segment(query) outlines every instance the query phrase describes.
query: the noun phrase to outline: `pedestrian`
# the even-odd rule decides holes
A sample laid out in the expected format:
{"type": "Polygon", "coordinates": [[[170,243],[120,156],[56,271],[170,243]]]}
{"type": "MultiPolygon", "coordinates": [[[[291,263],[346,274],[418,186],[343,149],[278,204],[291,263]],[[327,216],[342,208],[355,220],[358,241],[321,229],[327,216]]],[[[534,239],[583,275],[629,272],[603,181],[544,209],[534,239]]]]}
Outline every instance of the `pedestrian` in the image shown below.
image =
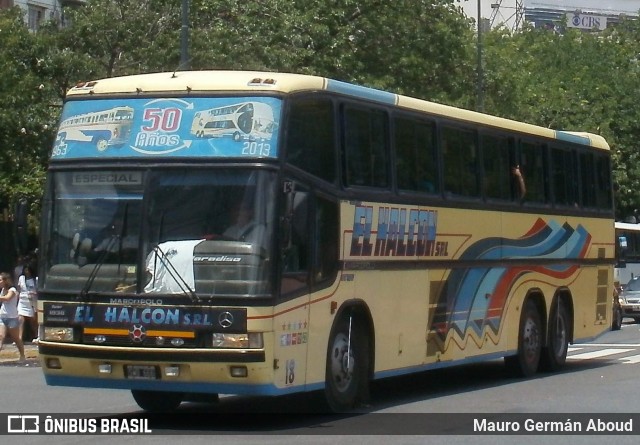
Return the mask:
{"type": "Polygon", "coordinates": [[[16,282],[22,273],[24,265],[26,264],[25,260],[26,260],[24,256],[18,256],[15,267],[14,266],[13,277],[14,282],[16,282]]]}
{"type": "Polygon", "coordinates": [[[25,354],[23,342],[19,335],[19,317],[17,309],[17,305],[18,293],[16,289],[13,285],[13,281],[10,273],[2,272],[0,275],[0,301],[2,304],[0,307],[0,352],[2,349],[4,341],[7,334],[13,339],[20,353],[20,362],[25,362],[25,354]]]}
{"type": "Polygon", "coordinates": [[[34,343],[38,342],[37,299],[37,279],[30,265],[25,265],[23,271],[18,280],[18,288],[19,296],[18,303],[19,327],[19,336],[24,342],[24,327],[25,323],[29,323],[31,336],[34,343]]]}

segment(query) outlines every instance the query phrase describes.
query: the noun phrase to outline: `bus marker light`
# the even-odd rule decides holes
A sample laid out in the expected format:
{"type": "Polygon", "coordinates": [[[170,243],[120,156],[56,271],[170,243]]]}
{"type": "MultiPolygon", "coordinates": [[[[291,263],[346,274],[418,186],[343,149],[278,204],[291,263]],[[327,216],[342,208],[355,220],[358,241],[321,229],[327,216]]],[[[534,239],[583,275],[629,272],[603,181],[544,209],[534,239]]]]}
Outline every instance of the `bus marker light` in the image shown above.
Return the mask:
{"type": "Polygon", "coordinates": [[[230,369],[230,373],[232,377],[237,377],[244,378],[248,376],[248,371],[246,367],[247,366],[231,366],[230,369]]]}
{"type": "Polygon", "coordinates": [[[98,335],[94,337],[94,341],[97,343],[102,343],[106,342],[106,336],[102,335],[98,335]]]}
{"type": "Polygon", "coordinates": [[[179,366],[173,365],[171,366],[166,366],[164,369],[165,376],[170,377],[178,377],[180,373],[180,369],[179,366]]]}
{"type": "Polygon", "coordinates": [[[184,339],[180,338],[175,338],[171,339],[171,345],[174,346],[180,346],[184,345],[184,339]]]}
{"type": "Polygon", "coordinates": [[[52,369],[62,369],[61,363],[59,359],[57,358],[47,358],[46,363],[47,368],[52,369]]]}
{"type": "Polygon", "coordinates": [[[98,366],[98,370],[100,374],[111,374],[112,370],[112,365],[108,363],[103,363],[105,364],[99,364],[98,366]]]}

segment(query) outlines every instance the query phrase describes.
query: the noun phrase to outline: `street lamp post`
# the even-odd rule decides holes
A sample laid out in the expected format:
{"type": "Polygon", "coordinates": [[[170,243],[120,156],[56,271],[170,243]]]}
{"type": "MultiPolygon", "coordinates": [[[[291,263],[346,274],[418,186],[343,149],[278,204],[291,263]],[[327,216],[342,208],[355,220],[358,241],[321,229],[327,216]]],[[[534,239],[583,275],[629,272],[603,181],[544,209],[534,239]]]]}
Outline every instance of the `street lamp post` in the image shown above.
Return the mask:
{"type": "Polygon", "coordinates": [[[476,82],[477,90],[477,102],[476,107],[477,111],[483,112],[484,110],[483,74],[482,61],[482,37],[481,14],[481,0],[478,0],[477,3],[477,84],[476,82]]]}
{"type": "Polygon", "coordinates": [[[183,70],[189,70],[188,42],[189,32],[189,0],[182,0],[182,17],[181,40],[181,57],[180,68],[183,70]]]}

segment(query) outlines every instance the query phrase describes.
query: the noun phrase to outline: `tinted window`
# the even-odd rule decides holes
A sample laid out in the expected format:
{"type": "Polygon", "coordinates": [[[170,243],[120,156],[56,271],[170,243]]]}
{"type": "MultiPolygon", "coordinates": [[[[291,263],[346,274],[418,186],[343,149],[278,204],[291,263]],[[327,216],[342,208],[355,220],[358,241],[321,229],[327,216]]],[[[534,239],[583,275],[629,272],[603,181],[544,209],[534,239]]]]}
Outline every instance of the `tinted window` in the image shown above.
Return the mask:
{"type": "Polygon", "coordinates": [[[521,157],[520,168],[525,180],[526,186],[526,201],[538,203],[548,203],[546,188],[545,173],[545,157],[544,148],[542,144],[523,142],[521,146],[521,157]]]}
{"type": "Polygon", "coordinates": [[[368,186],[386,188],[389,184],[387,169],[388,163],[386,114],[378,110],[369,110],[350,108],[346,108],[344,114],[344,126],[345,176],[346,185],[368,186]]]}
{"type": "Polygon", "coordinates": [[[407,118],[395,118],[395,138],[397,185],[400,190],[417,191],[432,193],[438,192],[438,185],[436,157],[436,146],[434,140],[435,133],[433,123],[429,122],[422,122],[407,118]]]}
{"type": "Polygon", "coordinates": [[[471,197],[479,196],[478,177],[478,152],[476,144],[475,132],[460,128],[444,127],[442,130],[442,138],[441,147],[443,155],[444,169],[444,177],[445,191],[455,195],[471,197]]]}
{"type": "Polygon", "coordinates": [[[596,199],[597,201],[597,207],[605,209],[609,209],[613,208],[611,186],[611,166],[609,157],[605,155],[596,155],[596,167],[597,187],[596,191],[597,195],[596,199]]]}
{"type": "Polygon", "coordinates": [[[287,161],[296,166],[318,177],[333,183],[336,177],[335,146],[334,142],[335,128],[333,108],[332,102],[328,99],[306,98],[291,101],[289,112],[287,139],[287,161]]]}
{"type": "Polygon", "coordinates": [[[579,206],[579,184],[577,180],[577,164],[575,151],[553,147],[551,150],[551,168],[554,200],[557,205],[575,206],[579,206]]]}
{"type": "Polygon", "coordinates": [[[512,198],[512,187],[513,183],[511,171],[514,163],[510,158],[508,138],[486,135],[481,136],[481,144],[483,152],[484,186],[485,196],[490,199],[497,199],[508,200],[512,198]]]}

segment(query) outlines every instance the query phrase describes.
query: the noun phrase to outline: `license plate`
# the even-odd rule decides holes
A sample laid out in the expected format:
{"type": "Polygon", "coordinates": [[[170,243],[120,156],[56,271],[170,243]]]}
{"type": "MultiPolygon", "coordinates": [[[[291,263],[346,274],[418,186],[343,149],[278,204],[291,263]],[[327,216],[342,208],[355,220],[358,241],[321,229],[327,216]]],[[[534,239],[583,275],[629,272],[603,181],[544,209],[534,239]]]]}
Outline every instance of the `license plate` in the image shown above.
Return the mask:
{"type": "Polygon", "coordinates": [[[158,379],[158,370],[156,366],[142,365],[125,365],[125,377],[129,379],[136,379],[151,380],[158,379]]]}

